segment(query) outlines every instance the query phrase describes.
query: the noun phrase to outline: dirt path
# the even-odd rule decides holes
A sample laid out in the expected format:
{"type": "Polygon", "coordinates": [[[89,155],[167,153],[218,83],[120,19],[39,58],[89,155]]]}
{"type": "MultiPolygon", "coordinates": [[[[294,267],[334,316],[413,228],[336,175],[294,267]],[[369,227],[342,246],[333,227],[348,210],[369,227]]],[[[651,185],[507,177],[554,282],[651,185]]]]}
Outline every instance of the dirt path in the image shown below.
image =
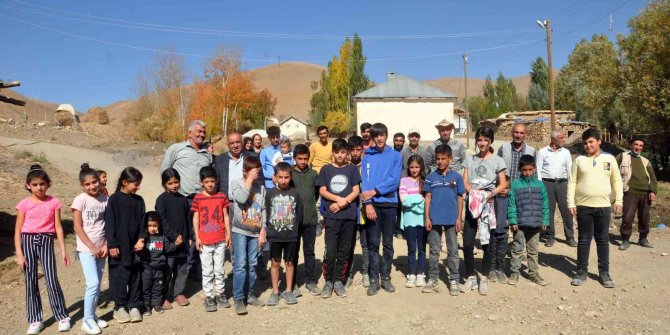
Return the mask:
{"type": "Polygon", "coordinates": [[[77,178],[82,163],[87,162],[93,167],[105,170],[108,174],[108,189],[112,192],[116,185],[118,176],[123,169],[128,166],[134,166],[143,172],[143,180],[139,194],[144,198],[147,209],[153,209],[155,199],[163,190],[161,185],[158,166],[153,166],[146,160],[138,159],[134,162],[132,157],[127,157],[122,154],[112,154],[102,151],[46,142],[4,137],[0,137],[0,145],[4,146],[13,151],[28,151],[34,154],[44,154],[47,160],[58,169],[77,178]]]}

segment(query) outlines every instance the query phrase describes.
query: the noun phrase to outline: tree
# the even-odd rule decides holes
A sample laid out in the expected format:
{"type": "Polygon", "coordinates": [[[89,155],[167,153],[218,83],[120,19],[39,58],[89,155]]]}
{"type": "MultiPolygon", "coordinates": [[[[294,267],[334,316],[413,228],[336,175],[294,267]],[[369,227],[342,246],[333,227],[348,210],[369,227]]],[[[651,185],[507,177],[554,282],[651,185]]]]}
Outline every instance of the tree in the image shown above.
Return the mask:
{"type": "Polygon", "coordinates": [[[535,61],[531,65],[531,73],[530,71],[531,82],[528,93],[528,109],[533,110],[546,110],[550,108],[549,85],[549,74],[547,65],[542,57],[537,57],[535,61]]]}

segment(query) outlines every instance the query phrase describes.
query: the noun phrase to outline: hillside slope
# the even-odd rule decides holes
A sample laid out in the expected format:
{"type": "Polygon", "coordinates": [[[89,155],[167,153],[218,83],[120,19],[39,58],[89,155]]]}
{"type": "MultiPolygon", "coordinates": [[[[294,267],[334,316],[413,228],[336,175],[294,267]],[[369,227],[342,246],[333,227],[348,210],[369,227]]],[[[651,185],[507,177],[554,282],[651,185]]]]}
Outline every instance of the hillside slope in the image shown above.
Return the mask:
{"type": "Polygon", "coordinates": [[[16,121],[21,121],[27,118],[29,122],[49,121],[53,120],[53,116],[59,104],[55,103],[42,101],[30,98],[11,89],[1,89],[0,94],[11,98],[25,101],[27,102],[25,106],[19,106],[0,102],[0,118],[7,119],[12,119],[16,121]]]}

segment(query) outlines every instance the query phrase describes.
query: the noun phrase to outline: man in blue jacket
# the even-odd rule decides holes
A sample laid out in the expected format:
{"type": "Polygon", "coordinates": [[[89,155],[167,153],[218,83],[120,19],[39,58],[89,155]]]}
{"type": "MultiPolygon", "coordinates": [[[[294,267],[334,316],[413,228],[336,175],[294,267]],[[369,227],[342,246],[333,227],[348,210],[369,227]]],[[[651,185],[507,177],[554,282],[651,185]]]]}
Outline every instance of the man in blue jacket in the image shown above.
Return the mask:
{"type": "Polygon", "coordinates": [[[402,167],[402,155],[387,144],[388,128],[383,123],[374,123],[370,129],[370,135],[374,145],[367,149],[362,160],[361,183],[361,197],[365,207],[366,222],[365,227],[368,248],[370,285],[366,294],[371,296],[377,294],[380,287],[380,276],[381,278],[381,286],[387,293],[395,292],[395,288],[392,284],[390,275],[394,251],[393,246],[393,233],[397,218],[398,195],[397,191],[399,186],[402,167]],[[379,244],[381,239],[383,243],[383,259],[380,266],[379,244]]]}
{"type": "Polygon", "coordinates": [[[271,126],[267,128],[267,135],[270,142],[270,145],[263,149],[260,154],[259,158],[261,165],[265,182],[266,189],[270,189],[275,188],[275,184],[273,179],[275,172],[273,163],[273,159],[276,153],[280,151],[279,144],[281,132],[280,128],[276,126],[271,126]]]}

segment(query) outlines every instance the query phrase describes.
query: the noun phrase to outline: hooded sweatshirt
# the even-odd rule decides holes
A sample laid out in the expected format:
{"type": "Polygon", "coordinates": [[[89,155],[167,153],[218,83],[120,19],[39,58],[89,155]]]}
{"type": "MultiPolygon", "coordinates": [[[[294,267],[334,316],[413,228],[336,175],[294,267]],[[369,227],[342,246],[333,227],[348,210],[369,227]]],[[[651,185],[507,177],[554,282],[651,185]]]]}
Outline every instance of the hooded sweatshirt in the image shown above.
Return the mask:
{"type": "Polygon", "coordinates": [[[372,190],[376,190],[376,195],[371,199],[364,201],[364,204],[372,204],[380,206],[391,207],[398,207],[398,195],[397,191],[399,187],[402,168],[402,155],[387,144],[382,152],[378,151],[374,146],[365,150],[365,154],[362,159],[361,184],[361,192],[372,190]]]}

